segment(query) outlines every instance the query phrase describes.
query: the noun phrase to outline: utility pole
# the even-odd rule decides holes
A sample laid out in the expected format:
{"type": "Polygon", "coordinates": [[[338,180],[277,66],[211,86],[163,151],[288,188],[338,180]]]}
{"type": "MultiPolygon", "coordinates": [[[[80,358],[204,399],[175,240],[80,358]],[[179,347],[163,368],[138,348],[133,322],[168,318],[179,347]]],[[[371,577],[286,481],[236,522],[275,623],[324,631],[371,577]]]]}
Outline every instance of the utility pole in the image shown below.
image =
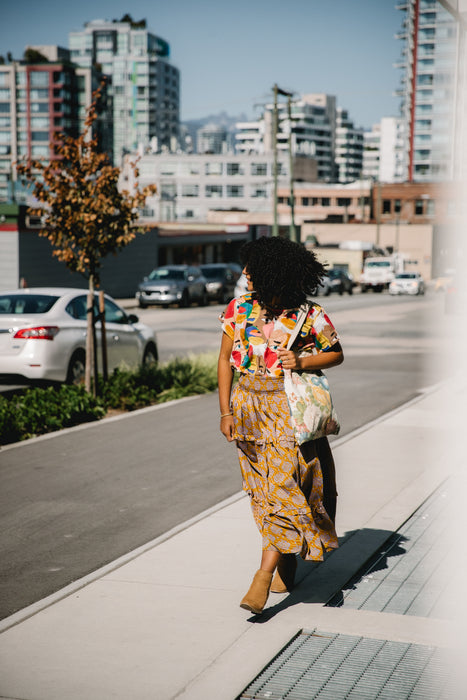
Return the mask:
{"type": "Polygon", "coordinates": [[[273,89],[274,100],[273,115],[273,182],[274,186],[273,201],[273,221],[272,236],[278,236],[278,218],[277,209],[278,199],[277,194],[278,182],[277,184],[278,176],[278,163],[277,144],[278,122],[278,88],[277,84],[274,84],[273,89]]]}
{"type": "Polygon", "coordinates": [[[294,213],[294,171],[293,167],[294,163],[293,154],[292,113],[291,107],[292,97],[290,92],[287,97],[289,128],[289,140],[288,138],[289,153],[290,199],[289,203],[290,207],[290,221],[289,236],[292,241],[297,242],[297,231],[295,226],[294,213]]]}
{"type": "Polygon", "coordinates": [[[291,101],[292,93],[286,91],[279,88],[277,84],[274,84],[273,89],[274,100],[273,113],[273,153],[274,157],[273,164],[273,180],[274,184],[273,207],[273,223],[272,236],[279,236],[277,208],[278,200],[277,192],[278,182],[278,151],[277,147],[278,125],[278,95],[286,96],[288,99],[288,112],[290,124],[289,144],[290,172],[291,217],[290,236],[292,240],[296,240],[296,234],[294,220],[293,183],[293,168],[292,145],[291,108],[291,101]]]}
{"type": "Polygon", "coordinates": [[[381,183],[378,178],[377,185],[377,201],[376,210],[377,208],[376,215],[376,247],[379,248],[380,246],[380,235],[381,213],[381,183]]]}

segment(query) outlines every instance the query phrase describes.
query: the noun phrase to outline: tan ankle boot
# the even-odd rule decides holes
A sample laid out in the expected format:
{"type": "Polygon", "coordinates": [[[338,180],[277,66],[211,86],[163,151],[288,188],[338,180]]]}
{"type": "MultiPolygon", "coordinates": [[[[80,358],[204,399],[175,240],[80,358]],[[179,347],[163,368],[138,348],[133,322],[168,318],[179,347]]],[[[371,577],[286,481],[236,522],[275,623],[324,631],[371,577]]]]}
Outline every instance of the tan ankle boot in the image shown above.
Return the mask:
{"type": "Polygon", "coordinates": [[[284,593],[289,592],[293,589],[297,563],[296,556],[293,554],[281,554],[278,565],[270,590],[275,593],[284,593]]]}
{"type": "Polygon", "coordinates": [[[248,591],[240,603],[240,607],[248,610],[256,614],[261,614],[268,597],[273,574],[267,571],[260,569],[256,573],[248,591]]]}

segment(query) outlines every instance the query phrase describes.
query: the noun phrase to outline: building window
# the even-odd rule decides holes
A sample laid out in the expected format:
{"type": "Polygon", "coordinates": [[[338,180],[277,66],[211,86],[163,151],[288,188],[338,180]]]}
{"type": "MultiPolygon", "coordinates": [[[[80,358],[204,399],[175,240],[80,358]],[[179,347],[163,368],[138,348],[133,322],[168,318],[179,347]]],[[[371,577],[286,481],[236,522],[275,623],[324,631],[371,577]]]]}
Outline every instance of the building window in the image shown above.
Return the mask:
{"type": "Polygon", "coordinates": [[[394,211],[397,215],[398,214],[401,212],[401,201],[400,199],[396,199],[395,201],[394,199],[394,211]]]}
{"type": "Polygon", "coordinates": [[[49,109],[49,107],[48,103],[31,103],[30,105],[30,109],[31,113],[48,113],[49,109]]]}
{"type": "Polygon", "coordinates": [[[266,189],[262,188],[253,188],[252,191],[251,196],[254,198],[267,198],[267,193],[266,189]]]}
{"type": "Polygon", "coordinates": [[[387,199],[384,199],[382,203],[382,213],[385,214],[390,214],[391,212],[391,200],[387,199]]]}
{"type": "Polygon", "coordinates": [[[205,193],[206,197],[222,197],[223,191],[222,185],[206,185],[205,189],[205,193]]]}
{"type": "Polygon", "coordinates": [[[435,201],[430,199],[426,201],[426,215],[429,216],[434,216],[435,214],[435,201]]]}
{"type": "Polygon", "coordinates": [[[34,129],[49,129],[49,117],[47,116],[43,116],[39,117],[33,116],[35,117],[31,117],[31,128],[34,129]]]}
{"type": "MultiPolygon", "coordinates": [[[[30,100],[43,99],[48,99],[49,95],[49,91],[45,89],[30,89],[30,100]]],[[[61,94],[55,95],[58,97],[63,97],[64,95],[63,91],[59,90],[54,90],[54,97],[56,92],[61,94]]],[[[26,92],[24,91],[17,91],[20,92],[26,92]]]]}
{"type": "Polygon", "coordinates": [[[31,71],[30,76],[30,85],[33,87],[48,87],[49,83],[49,71],[31,71]]]}
{"type": "Polygon", "coordinates": [[[220,162],[207,162],[205,165],[205,174],[208,175],[221,175],[222,173],[223,168],[221,167],[224,165],[220,162]]]}
{"type": "Polygon", "coordinates": [[[233,176],[234,175],[242,175],[243,173],[243,166],[239,163],[227,163],[227,175],[233,176]]]}
{"type": "Polygon", "coordinates": [[[9,113],[10,111],[10,104],[8,103],[0,103],[0,113],[9,113]]]}
{"type": "Polygon", "coordinates": [[[304,206],[309,206],[310,202],[310,198],[308,197],[302,197],[301,200],[301,205],[304,206]]]}
{"type": "Polygon", "coordinates": [[[227,185],[227,197],[237,198],[239,197],[243,197],[244,188],[243,185],[227,185]]]}
{"type": "Polygon", "coordinates": [[[349,198],[337,198],[337,205],[345,207],[350,205],[351,203],[351,199],[349,198]]]}
{"type": "Polygon", "coordinates": [[[321,200],[322,207],[323,206],[329,207],[330,205],[330,198],[326,197],[323,197],[321,200]]]}
{"type": "Polygon", "coordinates": [[[5,143],[9,143],[11,139],[11,132],[9,131],[0,131],[0,142],[5,143]]]}
{"type": "Polygon", "coordinates": [[[199,195],[199,185],[197,184],[183,184],[182,187],[182,196],[185,197],[198,197],[199,195]]]}
{"type": "Polygon", "coordinates": [[[49,139],[49,133],[45,131],[44,132],[40,131],[32,131],[31,134],[31,140],[34,141],[48,141],[49,139]]]}
{"type": "Polygon", "coordinates": [[[49,147],[47,146],[41,146],[33,145],[31,148],[31,155],[34,157],[49,157],[49,147]]]}
{"type": "Polygon", "coordinates": [[[267,174],[267,164],[265,163],[252,163],[251,166],[251,175],[254,176],[266,176],[267,174]]]}
{"type": "Polygon", "coordinates": [[[422,216],[424,213],[424,201],[418,198],[415,202],[415,215],[418,216],[422,216]]]}
{"type": "Polygon", "coordinates": [[[11,121],[10,117],[0,117],[0,128],[9,128],[11,125],[11,121]]]}

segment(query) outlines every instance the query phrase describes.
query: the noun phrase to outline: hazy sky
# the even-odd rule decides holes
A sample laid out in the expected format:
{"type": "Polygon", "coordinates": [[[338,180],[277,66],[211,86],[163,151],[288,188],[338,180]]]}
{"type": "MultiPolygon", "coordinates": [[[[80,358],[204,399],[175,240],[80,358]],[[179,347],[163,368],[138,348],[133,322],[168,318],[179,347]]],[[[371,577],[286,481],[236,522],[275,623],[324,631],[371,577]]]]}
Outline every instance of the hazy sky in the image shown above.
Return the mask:
{"type": "Polygon", "coordinates": [[[135,20],[146,18],[149,30],[170,42],[172,61],[181,71],[181,119],[191,119],[225,111],[232,115],[246,114],[248,118],[259,115],[258,105],[271,100],[273,83],[296,93],[323,92],[336,95],[338,105],[347,109],[357,126],[369,127],[383,116],[398,115],[398,100],[391,94],[398,87],[399,73],[393,66],[400,54],[400,42],[393,37],[400,27],[402,12],[395,10],[395,0],[234,0],[106,0],[3,0],[0,27],[0,54],[12,53],[15,58],[20,58],[27,44],[57,44],[68,47],[68,31],[80,29],[86,21],[94,19],[119,19],[128,11],[135,20]]]}

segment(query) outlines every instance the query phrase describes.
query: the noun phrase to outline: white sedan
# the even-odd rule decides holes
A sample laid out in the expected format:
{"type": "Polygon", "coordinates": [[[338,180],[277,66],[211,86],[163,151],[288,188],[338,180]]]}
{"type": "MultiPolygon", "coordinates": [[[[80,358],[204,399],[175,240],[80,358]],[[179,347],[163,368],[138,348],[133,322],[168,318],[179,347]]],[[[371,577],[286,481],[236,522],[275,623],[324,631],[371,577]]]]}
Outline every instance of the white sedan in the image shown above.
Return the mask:
{"type": "MultiPolygon", "coordinates": [[[[83,289],[57,288],[23,288],[11,291],[0,291],[0,375],[7,377],[21,377],[30,381],[39,380],[78,383],[84,379],[87,315],[87,291],[83,289]]],[[[113,299],[105,294],[105,322],[109,372],[123,363],[129,367],[156,362],[158,358],[157,346],[154,330],[139,322],[138,317],[132,314],[128,315],[113,299]]],[[[97,362],[101,362],[101,325],[99,320],[96,325],[96,335],[99,349],[97,362]]],[[[98,315],[98,298],[96,294],[94,308],[98,315]]]]}
{"type": "Polygon", "coordinates": [[[389,285],[389,293],[393,295],[402,294],[406,294],[415,295],[424,294],[425,290],[425,287],[423,279],[419,273],[413,272],[405,272],[396,275],[389,285]]]}

